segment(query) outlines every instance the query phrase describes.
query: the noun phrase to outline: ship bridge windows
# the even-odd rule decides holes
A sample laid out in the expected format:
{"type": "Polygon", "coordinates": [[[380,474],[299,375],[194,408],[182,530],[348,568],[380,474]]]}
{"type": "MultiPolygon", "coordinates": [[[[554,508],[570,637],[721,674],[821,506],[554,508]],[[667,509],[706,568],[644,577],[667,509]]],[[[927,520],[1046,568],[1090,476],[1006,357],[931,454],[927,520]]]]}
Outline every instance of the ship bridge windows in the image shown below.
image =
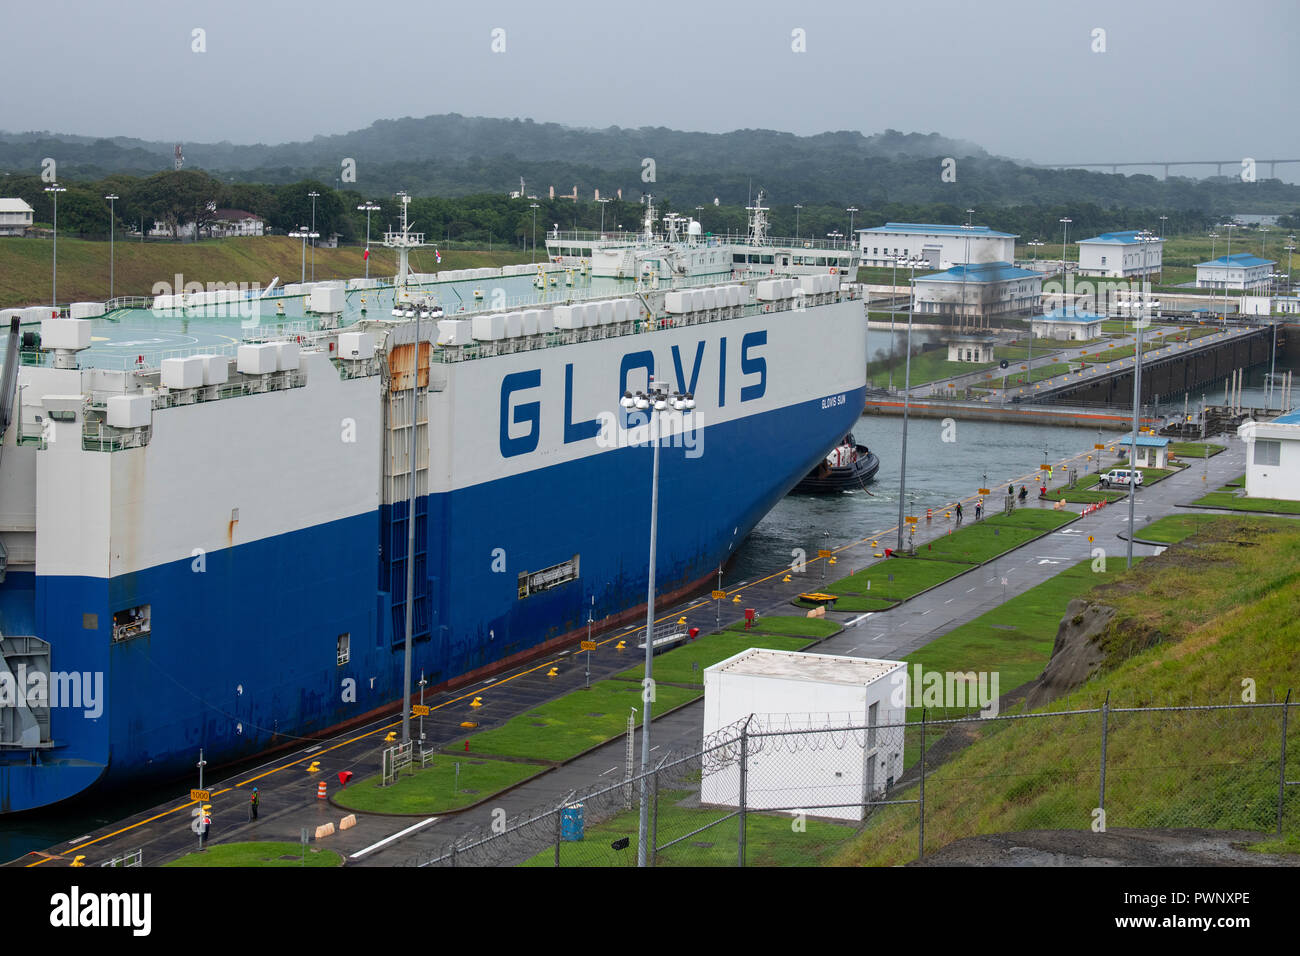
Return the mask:
{"type": "Polygon", "coordinates": [[[149,634],[151,630],[151,605],[143,604],[114,612],[113,617],[113,642],[121,642],[149,634]]]}
{"type": "Polygon", "coordinates": [[[550,589],[577,579],[579,575],[580,556],[576,554],[566,561],[536,572],[523,572],[518,575],[518,598],[523,599],[534,593],[550,589]]]}
{"type": "Polygon", "coordinates": [[[733,264],[746,264],[747,258],[745,254],[741,253],[733,254],[733,264]]]}
{"type": "Polygon", "coordinates": [[[337,666],[342,666],[348,663],[350,659],[350,633],[344,633],[337,636],[336,651],[337,666]]]}

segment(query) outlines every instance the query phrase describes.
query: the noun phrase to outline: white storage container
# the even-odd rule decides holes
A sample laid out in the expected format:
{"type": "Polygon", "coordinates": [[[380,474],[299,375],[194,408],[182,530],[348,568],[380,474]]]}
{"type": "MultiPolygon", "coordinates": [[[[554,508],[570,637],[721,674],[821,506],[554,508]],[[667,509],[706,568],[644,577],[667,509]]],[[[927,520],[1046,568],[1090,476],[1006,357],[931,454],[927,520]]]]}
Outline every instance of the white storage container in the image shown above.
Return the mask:
{"type": "Polygon", "coordinates": [[[522,311],[523,335],[528,336],[538,335],[540,310],[533,309],[522,311]]]}
{"type": "Polygon", "coordinates": [[[106,403],[106,419],[109,426],[119,428],[135,428],[150,425],[152,412],[150,397],[143,395],[117,395],[109,398],[106,403]]]}
{"type": "Polygon", "coordinates": [[[339,334],[337,346],[339,357],[346,360],[363,360],[372,358],[374,354],[374,338],[371,333],[361,332],[347,332],[339,334]]]}
{"type": "Polygon", "coordinates": [[[203,360],[197,356],[163,359],[161,363],[161,385],[173,389],[187,389],[201,387],[203,383],[203,360]]]}
{"type": "Polygon", "coordinates": [[[243,374],[253,375],[268,374],[276,371],[278,358],[276,343],[260,343],[258,344],[246,344],[238,346],[236,362],[237,371],[243,374]]]}
{"type": "MultiPolygon", "coordinates": [[[[23,320],[21,321],[25,324],[35,322],[42,322],[42,327],[44,322],[52,320],[53,309],[48,306],[35,306],[22,309],[23,320]]],[[[44,334],[42,331],[42,338],[44,342],[44,334]]]]}
{"type": "Polygon", "coordinates": [[[555,307],[553,311],[553,319],[555,328],[562,330],[568,330],[582,327],[583,321],[583,315],[575,315],[576,306],[561,305],[555,307]]]}
{"type": "MultiPolygon", "coordinates": [[[[53,319],[45,316],[40,323],[41,346],[45,349],[67,349],[78,350],[88,348],[91,343],[91,323],[84,319],[53,319]]],[[[48,315],[49,310],[41,309],[48,315]]]]}
{"type": "Polygon", "coordinates": [[[506,314],[504,318],[505,334],[507,338],[518,338],[524,334],[524,321],[523,314],[519,312],[512,312],[506,314]]]}
{"type": "Polygon", "coordinates": [[[598,304],[599,325],[609,325],[614,323],[615,319],[615,304],[613,300],[604,300],[598,304]]]}
{"type": "Polygon", "coordinates": [[[670,291],[665,293],[665,310],[670,313],[679,314],[689,311],[691,307],[689,298],[686,293],[679,291],[670,291]]]}
{"type": "Polygon", "coordinates": [[[538,317],[538,334],[545,334],[554,332],[557,326],[555,316],[552,310],[540,310],[538,317]]]}

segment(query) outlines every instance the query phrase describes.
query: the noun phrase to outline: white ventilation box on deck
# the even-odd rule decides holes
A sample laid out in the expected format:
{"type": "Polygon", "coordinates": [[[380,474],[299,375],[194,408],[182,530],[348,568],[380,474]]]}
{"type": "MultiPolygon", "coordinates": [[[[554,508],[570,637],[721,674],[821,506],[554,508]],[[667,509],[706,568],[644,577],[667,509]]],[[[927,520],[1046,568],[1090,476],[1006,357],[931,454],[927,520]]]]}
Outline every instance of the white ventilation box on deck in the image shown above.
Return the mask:
{"type": "Polygon", "coordinates": [[[152,412],[151,399],[144,395],[115,395],[106,400],[106,419],[109,426],[119,428],[136,428],[150,425],[152,412]]]}
{"type": "Polygon", "coordinates": [[[526,310],[521,313],[523,325],[523,335],[530,336],[538,334],[540,310],[526,310]]]}
{"type": "Polygon", "coordinates": [[[441,346],[463,346],[472,343],[474,337],[472,333],[472,323],[469,319],[456,320],[438,320],[438,335],[437,344],[441,346]]]}
{"type": "Polygon", "coordinates": [[[544,334],[554,332],[556,328],[556,319],[553,311],[549,309],[544,310],[540,310],[538,316],[538,334],[544,334]]]}
{"type": "Polygon", "coordinates": [[[277,369],[281,371],[295,370],[299,368],[300,360],[300,345],[295,342],[276,342],[275,346],[277,350],[277,369]]]}
{"type": "Polygon", "coordinates": [[[202,359],[196,355],[183,358],[173,358],[163,359],[160,365],[161,372],[160,379],[162,385],[170,389],[188,389],[201,387],[204,383],[204,364],[202,359]]]}
{"type": "Polygon", "coordinates": [[[692,306],[688,293],[681,291],[670,291],[665,293],[664,304],[665,310],[670,313],[677,314],[681,314],[691,310],[692,306]]]}
{"type": "Polygon", "coordinates": [[[374,354],[374,336],[370,333],[360,332],[339,333],[337,345],[339,357],[345,360],[363,360],[372,358],[374,354]]]}
{"type": "Polygon", "coordinates": [[[345,290],[341,287],[330,285],[318,285],[311,291],[308,308],[311,312],[326,314],[340,313],[344,311],[344,304],[345,290]]]}
{"type": "Polygon", "coordinates": [[[223,384],[228,381],[229,373],[229,361],[225,356],[205,354],[192,357],[201,361],[203,370],[203,386],[210,386],[223,384]]]}
{"type": "Polygon", "coordinates": [[[514,312],[505,314],[505,333],[507,338],[516,338],[524,335],[524,318],[522,313],[518,312],[514,312]]]}
{"type": "Polygon", "coordinates": [[[472,318],[473,338],[482,341],[491,341],[500,340],[505,337],[505,315],[500,313],[485,315],[479,315],[472,318]]]}
{"type": "Polygon", "coordinates": [[[105,313],[105,304],[97,302],[76,302],[69,305],[69,314],[74,319],[87,319],[104,315],[105,313]]]}
{"type": "Polygon", "coordinates": [[[553,308],[553,319],[555,327],[562,330],[568,330],[582,327],[583,319],[582,315],[575,315],[576,306],[561,305],[553,308]]]}
{"type": "MultiPolygon", "coordinates": [[[[48,306],[35,306],[22,309],[22,321],[24,324],[41,321],[43,326],[44,322],[52,319],[52,315],[53,309],[48,306]]],[[[42,333],[42,343],[44,346],[44,333],[42,333]]]]}
{"type": "Polygon", "coordinates": [[[243,374],[252,375],[268,374],[277,371],[278,351],[275,343],[241,344],[237,350],[237,371],[243,374]]]}
{"type": "MultiPolygon", "coordinates": [[[[55,319],[47,317],[40,320],[41,347],[45,349],[60,349],[81,350],[89,347],[91,343],[91,322],[83,319],[55,319]]],[[[41,308],[47,315],[50,310],[41,308]]]]}

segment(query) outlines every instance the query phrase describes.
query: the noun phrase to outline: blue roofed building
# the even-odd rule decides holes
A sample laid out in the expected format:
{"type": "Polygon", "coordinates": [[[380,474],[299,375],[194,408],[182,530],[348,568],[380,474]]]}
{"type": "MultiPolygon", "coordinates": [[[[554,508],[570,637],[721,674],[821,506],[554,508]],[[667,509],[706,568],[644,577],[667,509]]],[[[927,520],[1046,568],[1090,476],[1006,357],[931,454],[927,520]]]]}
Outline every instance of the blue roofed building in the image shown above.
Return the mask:
{"type": "Polygon", "coordinates": [[[1079,273],[1083,275],[1138,279],[1148,278],[1161,272],[1164,241],[1141,230],[1129,230],[1105,233],[1088,239],[1079,240],[1079,273]]]}
{"type": "Polygon", "coordinates": [[[1246,496],[1300,501],[1300,408],[1278,417],[1270,422],[1247,421],[1237,428],[1237,433],[1246,443],[1246,496]]]}
{"type": "Polygon", "coordinates": [[[1226,255],[1196,265],[1196,288],[1222,289],[1259,290],[1268,287],[1276,261],[1264,259],[1248,253],[1238,253],[1230,256],[1226,255]]]}
{"type": "Polygon", "coordinates": [[[915,310],[918,318],[937,317],[944,323],[960,327],[987,327],[993,319],[1028,316],[1040,311],[1042,299],[1042,278],[1040,274],[1014,266],[1005,261],[955,266],[942,272],[919,276],[915,280],[915,310]]]}
{"type": "Polygon", "coordinates": [[[882,226],[859,229],[858,236],[863,266],[889,267],[900,257],[924,259],[932,269],[945,269],[965,263],[1009,262],[1013,260],[1016,235],[996,231],[986,226],[975,226],[889,222],[882,226]]]}
{"type": "Polygon", "coordinates": [[[1059,339],[1069,341],[1090,341],[1100,337],[1104,316],[1073,307],[1058,307],[1052,311],[1034,318],[1032,322],[1032,332],[1035,337],[1059,339]]]}

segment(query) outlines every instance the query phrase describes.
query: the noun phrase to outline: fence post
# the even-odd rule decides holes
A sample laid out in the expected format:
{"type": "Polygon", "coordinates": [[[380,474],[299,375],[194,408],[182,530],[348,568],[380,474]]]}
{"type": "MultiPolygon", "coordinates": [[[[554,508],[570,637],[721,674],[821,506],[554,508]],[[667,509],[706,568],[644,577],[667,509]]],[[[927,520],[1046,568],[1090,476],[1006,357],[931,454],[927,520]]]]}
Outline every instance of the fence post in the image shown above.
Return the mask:
{"type": "Polygon", "coordinates": [[[561,864],[560,860],[562,837],[563,813],[563,804],[555,810],[556,818],[556,829],[555,833],[556,837],[554,859],[554,866],[558,868],[561,864]]]}
{"type": "Polygon", "coordinates": [[[746,809],[747,797],[747,745],[749,720],[752,720],[752,715],[741,728],[740,741],[739,788],[738,845],[738,859],[737,864],[740,868],[745,866],[745,842],[747,819],[746,809]]]}
{"type": "Polygon", "coordinates": [[[1101,745],[1099,807],[1104,813],[1105,805],[1106,773],[1106,762],[1108,731],[1109,698],[1110,693],[1108,689],[1102,708],[1101,745]]]}
{"type": "Polygon", "coordinates": [[[457,855],[458,847],[457,843],[453,842],[450,856],[451,860],[450,865],[454,869],[457,865],[457,855]]]}
{"type": "Polygon", "coordinates": [[[1279,783],[1277,813],[1277,835],[1281,835],[1283,831],[1283,812],[1286,782],[1286,756],[1289,707],[1292,689],[1288,688],[1288,692],[1283,706],[1282,717],[1282,728],[1280,754],[1279,783]]]}
{"type": "Polygon", "coordinates": [[[920,778],[918,812],[919,833],[918,840],[918,861],[924,857],[924,827],[925,805],[925,778],[926,774],[925,761],[926,715],[926,710],[923,706],[921,713],[920,770],[920,778]]]}

